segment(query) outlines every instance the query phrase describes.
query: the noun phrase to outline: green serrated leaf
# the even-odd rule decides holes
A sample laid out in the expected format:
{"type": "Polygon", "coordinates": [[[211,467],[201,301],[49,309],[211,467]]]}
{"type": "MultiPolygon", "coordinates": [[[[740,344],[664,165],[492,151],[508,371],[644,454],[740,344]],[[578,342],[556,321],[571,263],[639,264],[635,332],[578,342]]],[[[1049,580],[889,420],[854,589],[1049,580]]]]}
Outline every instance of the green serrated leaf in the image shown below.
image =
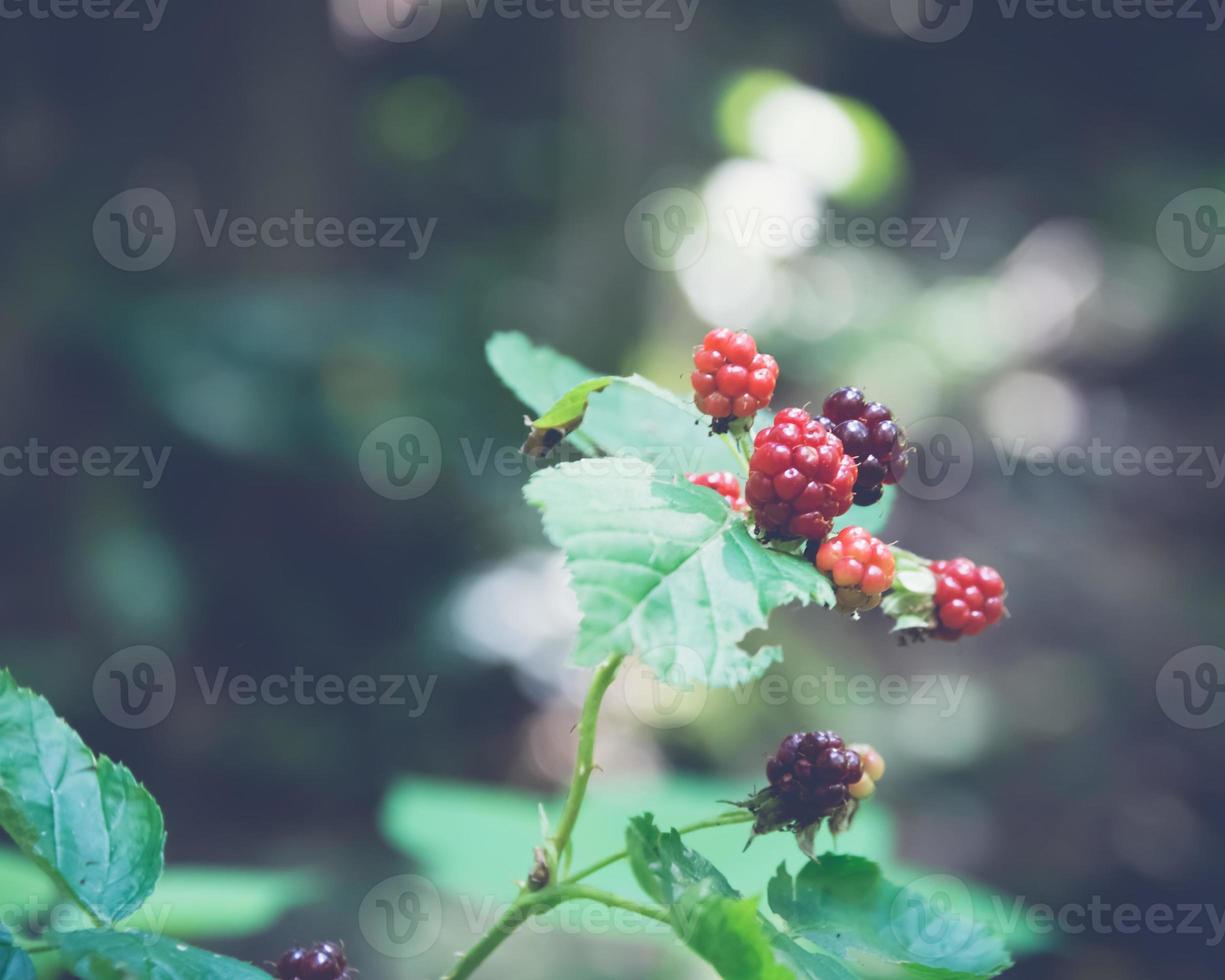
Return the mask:
{"type": "Polygon", "coordinates": [[[165,835],[162,813],[150,794],[125,767],[105,757],[96,757],[42,697],[18,686],[7,670],[0,672],[0,825],[26,854],[42,867],[99,923],[110,923],[124,918],[140,907],[152,892],[162,872],[165,835]]]}
{"type": "Polygon", "coordinates": [[[892,967],[910,976],[947,980],[994,977],[1013,964],[1001,938],[988,926],[974,919],[968,902],[954,910],[940,896],[897,886],[884,879],[877,864],[860,857],[827,854],[805,866],[794,880],[782,865],[768,886],[769,908],[785,922],[787,937],[837,958],[850,967],[870,972],[892,967]]]}
{"type": "Polygon", "coordinates": [[[713,494],[684,480],[660,478],[650,466],[629,459],[572,462],[533,475],[524,493],[529,501],[543,511],[546,535],[564,551],[583,617],[574,660],[581,665],[594,665],[613,653],[635,653],[660,677],[671,683],[699,683],[709,687],[736,687],[759,677],[773,661],[753,656],[739,645],[748,632],[765,627],[771,610],[792,602],[834,605],[833,587],[809,562],[765,548],[751,536],[743,520],[713,494]]]}
{"type": "Polygon", "coordinates": [[[569,390],[545,413],[531,422],[533,427],[539,429],[565,428],[581,420],[587,408],[589,396],[606,388],[617,379],[611,375],[587,380],[569,390]]]}
{"type": "Polygon", "coordinates": [[[685,846],[679,833],[674,828],[665,834],[656,826],[652,814],[648,813],[630,819],[626,832],[626,847],[635,877],[645,892],[658,903],[669,906],[679,901],[682,894],[695,884],[704,884],[708,892],[736,898],[740,897],[727,880],[707,859],[685,846]]]}
{"type": "MultiPolygon", "coordinates": [[[[707,420],[689,401],[639,376],[617,378],[595,398],[589,399],[582,425],[570,439],[581,450],[611,455],[628,454],[649,461],[662,473],[685,473],[724,470],[742,471],[742,464],[721,439],[711,436],[707,420]]],[[[591,381],[598,373],[544,345],[536,345],[519,333],[496,333],[487,341],[487,359],[498,377],[535,413],[545,414],[573,390],[591,381]]]]}
{"type": "Polygon", "coordinates": [[[592,399],[581,429],[605,454],[626,456],[647,461],[661,474],[683,474],[724,470],[743,473],[743,464],[721,439],[710,434],[709,418],[700,414],[692,403],[640,376],[636,375],[619,379],[597,398],[592,399]]]}
{"type": "Polygon", "coordinates": [[[795,980],[797,974],[778,962],[766,927],[757,910],[757,900],[753,898],[731,898],[721,894],[711,894],[700,885],[694,885],[685,893],[671,910],[674,928],[685,943],[712,966],[725,980],[795,980]]]}
{"type": "Polygon", "coordinates": [[[107,930],[86,930],[58,935],[57,939],[65,969],[81,980],[268,980],[268,974],[255,966],[205,951],[174,940],[137,932],[118,932],[107,930]]]}

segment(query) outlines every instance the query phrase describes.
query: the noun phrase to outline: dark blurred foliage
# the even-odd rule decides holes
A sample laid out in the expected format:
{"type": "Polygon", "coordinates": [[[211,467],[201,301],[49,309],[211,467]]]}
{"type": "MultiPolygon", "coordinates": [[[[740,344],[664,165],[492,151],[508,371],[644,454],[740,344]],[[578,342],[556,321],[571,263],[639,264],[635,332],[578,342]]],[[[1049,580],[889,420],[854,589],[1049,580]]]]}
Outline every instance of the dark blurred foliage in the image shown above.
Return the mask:
{"type": "MultiPolygon", "coordinates": [[[[753,323],[782,364],[786,394],[803,402],[842,382],[906,377],[914,350],[928,354],[895,399],[906,413],[955,415],[976,435],[979,464],[967,489],[946,501],[899,500],[888,534],[924,555],[967,553],[1005,571],[1013,620],[975,644],[897,649],[882,627],[788,613],[789,663],[803,669],[806,640],[846,673],[966,672],[981,698],[949,722],[872,713],[875,741],[898,759],[880,803],[893,811],[906,860],[969,875],[1032,902],[1209,903],[1221,896],[1222,734],[1177,727],[1152,696],[1160,665],[1182,648],[1222,642],[1221,489],[1180,477],[1003,477],[988,439],[1019,433],[1124,446],[1221,444],[1222,272],[1189,273],[1164,261],[1152,237],[1155,218],[1174,195],[1225,180],[1220,38],[1194,22],[1004,19],[984,4],[963,38],[929,45],[884,33],[888,3],[701,5],[688,32],[645,21],[475,20],[450,11],[430,38],[400,46],[358,36],[343,2],[170,3],[156,32],[113,21],[0,21],[0,343],[0,445],[173,447],[164,478],[154,489],[125,478],[2,478],[6,533],[0,576],[4,664],[49,698],[95,748],[129,762],[167,810],[170,861],[324,868],[333,896],[233,952],[260,959],[308,932],[352,934],[362,892],[405,863],[380,837],[375,816],[391,778],[413,772],[553,790],[567,763],[571,702],[495,649],[478,658],[454,611],[474,578],[518,560],[520,596],[556,586],[534,515],[519,502],[524,473],[469,472],[459,445],[517,446],[523,410],[484,367],[483,342],[494,329],[518,329],[601,370],[637,370],[682,387],[688,348],[707,326],[676,277],[640,265],[624,242],[625,215],[653,189],[696,182],[734,154],[719,132],[720,101],[741,72],[768,68],[869,105],[892,129],[907,161],[891,191],[861,208],[867,214],[968,216],[965,248],[948,264],[922,253],[848,257],[836,298],[816,278],[806,299],[753,323]],[[96,668],[115,651],[138,643],[167,650],[186,689],[193,671],[437,674],[435,696],[419,719],[396,707],[206,705],[193,688],[157,728],[128,732],[106,722],[90,695],[96,668]],[[434,215],[438,230],[421,260],[392,249],[202,248],[189,214],[194,207],[245,215],[434,215]],[[97,255],[90,228],[102,201],[139,185],[165,190],[179,214],[180,243],[169,263],[149,273],[120,273],[97,255]],[[404,414],[431,420],[448,455],[439,487],[411,503],[382,499],[360,479],[357,450],[374,424],[404,414]],[[955,289],[999,281],[1024,244],[1046,274],[993,300],[1026,299],[1041,316],[1062,270],[1090,267],[1089,285],[1046,335],[1022,344],[955,289]],[[808,316],[846,298],[857,296],[839,322],[808,332],[808,316]],[[562,762],[540,762],[539,738],[562,762]]],[[[1220,954],[1199,936],[1064,936],[1060,949],[1022,961],[1016,977],[1219,976],[1220,954]]],[[[669,768],[727,776],[753,771],[789,724],[825,724],[820,711],[764,712],[661,734],[622,723],[619,738],[669,768]]],[[[371,978],[397,973],[383,961],[359,964],[371,978]]],[[[869,727],[845,707],[829,724],[869,727]]]]}

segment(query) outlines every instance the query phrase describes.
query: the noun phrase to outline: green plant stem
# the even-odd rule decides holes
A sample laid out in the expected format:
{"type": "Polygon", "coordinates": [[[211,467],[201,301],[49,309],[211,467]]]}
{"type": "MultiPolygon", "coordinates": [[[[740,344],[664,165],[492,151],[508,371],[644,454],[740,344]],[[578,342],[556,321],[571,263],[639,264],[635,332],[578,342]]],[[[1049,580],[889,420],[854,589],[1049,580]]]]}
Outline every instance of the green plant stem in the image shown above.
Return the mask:
{"type": "MultiPolygon", "coordinates": [[[[747,811],[734,811],[678,828],[678,832],[682,835],[705,829],[751,822],[754,818],[753,814],[747,811]]],[[[628,852],[623,850],[607,857],[569,876],[563,881],[563,885],[570,885],[628,857],[628,852]]]]}
{"type": "Polygon", "coordinates": [[[749,457],[744,454],[742,446],[729,433],[722,433],[720,436],[740,465],[740,467],[744,474],[748,473],[749,466],[748,461],[749,457]]]}
{"type": "Polygon", "coordinates": [[[749,462],[753,455],[755,447],[754,447],[750,428],[736,428],[736,440],[739,447],[740,453],[744,461],[745,471],[747,473],[749,469],[749,462]]]}
{"type": "Polygon", "coordinates": [[[626,910],[670,925],[672,920],[665,910],[656,906],[652,906],[630,900],[609,892],[583,885],[567,883],[557,886],[555,891],[563,895],[562,901],[581,900],[593,901],[611,908],[626,910]]]}
{"type": "Polygon", "coordinates": [[[476,970],[517,928],[534,915],[548,911],[565,899],[556,896],[557,889],[547,889],[541,892],[522,892],[498,920],[461,958],[444,980],[463,980],[473,974],[476,970]]]}
{"type": "Polygon", "coordinates": [[[561,859],[567,848],[581,809],[589,779],[594,769],[594,751],[598,718],[602,701],[624,658],[624,654],[615,654],[603,662],[596,670],[583,706],[578,728],[579,744],[570,787],[560,821],[550,841],[550,880],[555,882],[561,859]]]}
{"type": "Polygon", "coordinates": [[[482,963],[521,925],[534,915],[542,914],[568,901],[581,900],[593,901],[611,908],[621,909],[668,924],[672,922],[667,912],[660,908],[636,902],[602,890],[579,884],[564,884],[550,887],[538,892],[523,892],[483,937],[465,953],[445,980],[464,980],[473,975],[482,963]]]}

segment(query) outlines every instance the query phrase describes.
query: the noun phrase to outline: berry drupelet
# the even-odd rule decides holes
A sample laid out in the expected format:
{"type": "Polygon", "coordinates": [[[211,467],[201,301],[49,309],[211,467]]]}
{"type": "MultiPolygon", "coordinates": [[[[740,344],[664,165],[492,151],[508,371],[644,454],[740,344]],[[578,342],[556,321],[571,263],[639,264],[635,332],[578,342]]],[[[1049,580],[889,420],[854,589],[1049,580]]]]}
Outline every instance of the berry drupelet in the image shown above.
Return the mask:
{"type": "Polygon", "coordinates": [[[348,967],[347,959],[342,944],[325,940],[308,947],[296,947],[284,953],[275,966],[276,976],[280,980],[351,980],[355,975],[348,967]]]}
{"type": "Polygon", "coordinates": [[[779,372],[778,364],[771,355],[758,353],[755,339],[747,333],[721,328],[710,331],[693,354],[695,369],[691,376],[691,383],[695,393],[695,403],[701,412],[714,418],[717,431],[723,431],[735,419],[751,418],[760,410],[768,406],[773,396],[779,372]]]}
{"type": "Polygon", "coordinates": [[[830,394],[824,402],[820,419],[842,441],[845,452],[857,461],[858,475],[854,490],[854,503],[863,507],[878,502],[883,494],[883,486],[894,484],[904,473],[907,465],[905,436],[888,407],[879,402],[868,401],[862,390],[854,387],[843,387],[830,394]]]}
{"type": "Polygon", "coordinates": [[[768,537],[821,540],[829,533],[834,518],[850,509],[857,472],[855,461],[844,453],[840,440],[802,409],[788,408],[776,414],[773,425],[760,431],[755,438],[749,474],[745,487],[745,499],[753,510],[758,528],[768,537]]]}
{"type": "Polygon", "coordinates": [[[739,481],[732,472],[722,471],[697,474],[688,474],[687,479],[693,484],[713,489],[725,498],[731,508],[738,512],[747,512],[749,508],[742,496],[739,481]]]}
{"type": "Polygon", "coordinates": [[[936,588],[933,600],[938,624],[933,634],[939,639],[956,640],[962,635],[976,635],[1005,616],[1006,590],[1004,580],[996,570],[988,566],[978,566],[967,558],[960,557],[955,559],[935,561],[930,566],[936,578],[936,588]]]}

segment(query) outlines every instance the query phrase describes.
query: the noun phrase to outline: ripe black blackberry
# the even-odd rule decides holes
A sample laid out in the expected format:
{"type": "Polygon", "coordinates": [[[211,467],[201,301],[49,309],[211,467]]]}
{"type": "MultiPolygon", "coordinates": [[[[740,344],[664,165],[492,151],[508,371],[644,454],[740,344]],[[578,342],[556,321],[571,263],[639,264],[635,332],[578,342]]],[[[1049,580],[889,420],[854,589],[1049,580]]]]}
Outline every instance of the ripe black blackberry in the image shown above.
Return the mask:
{"type": "Polygon", "coordinates": [[[342,944],[325,940],[308,947],[294,947],[283,954],[276,964],[276,976],[281,980],[352,980],[355,974],[349,970],[346,956],[342,944]]]}
{"type": "Polygon", "coordinates": [[[857,461],[858,475],[854,488],[854,503],[863,507],[878,502],[883,494],[883,486],[896,483],[905,472],[907,464],[905,433],[894,419],[888,407],[879,402],[869,402],[861,389],[848,386],[836,390],[827,397],[823,405],[821,421],[842,441],[845,452],[857,461]]]}
{"type": "Polygon", "coordinates": [[[767,762],[766,772],[769,786],[741,804],[755,815],[753,836],[780,830],[792,831],[796,834],[802,850],[811,857],[814,835],[825,819],[829,819],[832,833],[839,833],[849,826],[863,793],[855,791],[866,789],[864,760],[856,750],[847,747],[840,736],[831,731],[796,732],[783,739],[776,752],[767,762]]]}

